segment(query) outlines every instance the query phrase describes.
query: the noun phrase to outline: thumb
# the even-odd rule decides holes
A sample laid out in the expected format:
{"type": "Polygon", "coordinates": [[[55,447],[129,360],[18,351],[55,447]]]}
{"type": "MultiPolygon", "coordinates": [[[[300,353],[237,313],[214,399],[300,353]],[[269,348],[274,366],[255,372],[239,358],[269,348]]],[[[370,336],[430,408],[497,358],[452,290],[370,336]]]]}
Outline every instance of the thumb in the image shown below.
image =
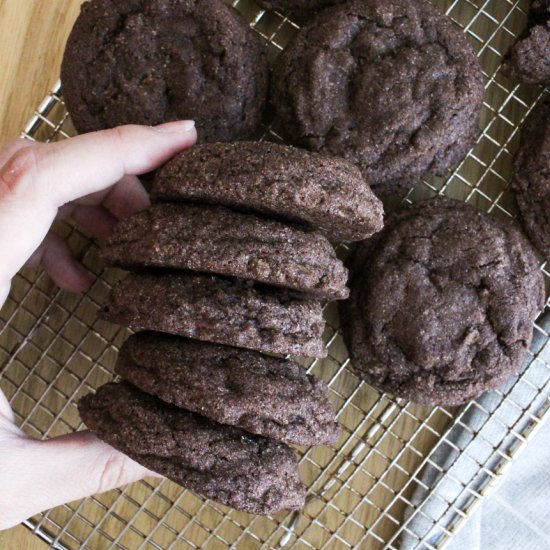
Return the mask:
{"type": "Polygon", "coordinates": [[[0,439],[0,485],[3,489],[0,493],[0,529],[6,529],[41,511],[97,493],[103,492],[138,480],[151,475],[156,475],[100,440],[89,432],[79,432],[45,441],[34,440],[21,435],[0,439]]]}

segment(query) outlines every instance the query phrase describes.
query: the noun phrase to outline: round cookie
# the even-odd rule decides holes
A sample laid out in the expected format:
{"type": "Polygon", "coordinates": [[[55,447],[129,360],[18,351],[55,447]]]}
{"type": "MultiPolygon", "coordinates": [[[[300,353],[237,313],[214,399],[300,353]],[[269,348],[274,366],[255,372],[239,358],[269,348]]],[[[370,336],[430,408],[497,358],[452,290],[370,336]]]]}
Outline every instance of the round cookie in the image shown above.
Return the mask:
{"type": "Polygon", "coordinates": [[[316,12],[327,7],[342,3],[347,0],[256,0],[261,7],[268,10],[275,10],[283,14],[284,14],[296,17],[302,17],[316,12]]]}
{"type": "Polygon", "coordinates": [[[222,424],[233,425],[252,433],[290,444],[301,445],[334,444],[339,436],[339,427],[335,419],[335,413],[328,396],[328,388],[323,382],[308,374],[302,366],[295,362],[248,351],[156,333],[141,332],[130,336],[121,348],[115,368],[117,374],[142,390],[178,407],[200,414],[222,424]]]}
{"type": "Polygon", "coordinates": [[[220,425],[200,416],[169,405],[144,393],[127,383],[110,383],[99,388],[95,394],[86,395],[78,402],[78,410],[83,421],[99,438],[147,468],[163,475],[184,487],[233,508],[255,514],[272,514],[284,509],[297,509],[304,504],[305,491],[299,477],[298,466],[294,452],[284,444],[247,433],[237,428],[220,425]]]}
{"type": "Polygon", "coordinates": [[[479,133],[479,116],[484,94],[483,75],[476,55],[462,31],[427,0],[354,0],[322,11],[297,33],[277,61],[272,80],[272,100],[284,130],[290,140],[311,150],[344,157],[357,165],[376,194],[381,196],[402,192],[424,177],[441,174],[464,157],[479,133]]]}
{"type": "Polygon", "coordinates": [[[523,127],[520,148],[515,160],[515,173],[512,185],[520,211],[522,224],[529,238],[546,259],[550,262],[550,99],[534,109],[523,127]]]}
{"type": "Polygon", "coordinates": [[[531,10],[527,27],[510,51],[505,60],[503,66],[504,73],[517,78],[527,84],[538,84],[545,85],[550,83],[550,0],[534,0],[531,5],[531,10]]]}
{"type": "Polygon", "coordinates": [[[187,149],[175,157],[157,172],[152,191],[153,197],[160,200],[193,200],[224,205],[268,215],[272,217],[304,223],[320,231],[333,240],[347,242],[364,239],[381,229],[383,224],[383,207],[361,175],[356,167],[342,159],[330,158],[293,147],[266,142],[208,143],[187,149]]]}
{"type": "Polygon", "coordinates": [[[123,2],[111,0],[93,0],[85,3],[68,40],[61,69],[64,99],[76,129],[82,133],[128,124],[154,125],[173,120],[192,119],[196,121],[199,141],[229,141],[253,136],[258,130],[266,100],[268,75],[266,56],[260,39],[234,9],[221,0],[130,0],[123,2]]]}
{"type": "Polygon", "coordinates": [[[100,255],[108,264],[130,269],[147,267],[181,269],[231,276],[297,290],[314,296],[320,299],[344,299],[350,294],[346,286],[347,272],[328,240],[322,235],[300,227],[251,215],[232,211],[222,207],[201,205],[159,203],[119,222],[100,255]]]}
{"type": "Polygon", "coordinates": [[[131,273],[114,287],[106,304],[100,314],[100,318],[137,330],[151,330],[270,353],[316,357],[326,357],[327,351],[322,339],[325,324],[320,303],[316,301],[297,297],[284,289],[254,286],[247,282],[191,273],[159,275],[131,273]]]}
{"type": "Polygon", "coordinates": [[[520,368],[532,339],[534,318],[544,305],[544,281],[534,253],[528,242],[516,228],[460,202],[439,198],[400,211],[390,217],[383,231],[372,239],[360,244],[350,260],[352,279],[350,300],[341,305],[343,333],[355,371],[368,383],[384,391],[424,404],[459,404],[474,398],[486,390],[497,387],[520,368]]]}

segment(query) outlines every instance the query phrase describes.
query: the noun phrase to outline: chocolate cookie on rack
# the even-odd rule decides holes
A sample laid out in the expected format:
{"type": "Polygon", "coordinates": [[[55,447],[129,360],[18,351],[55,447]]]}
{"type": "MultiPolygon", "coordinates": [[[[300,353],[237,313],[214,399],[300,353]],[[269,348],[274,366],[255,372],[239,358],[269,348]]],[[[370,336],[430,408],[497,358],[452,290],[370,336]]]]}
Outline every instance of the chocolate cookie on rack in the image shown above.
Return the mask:
{"type": "Polygon", "coordinates": [[[533,0],[527,26],[517,42],[512,48],[509,53],[503,67],[504,72],[517,78],[521,81],[528,84],[540,84],[545,85],[550,83],[550,0],[533,0]]]}
{"type": "Polygon", "coordinates": [[[167,404],[126,383],[112,384],[101,386],[95,394],[88,395],[80,400],[78,407],[83,423],[101,439],[149,469],[161,474],[186,488],[233,508],[255,514],[272,514],[284,509],[297,509],[304,504],[305,491],[299,477],[297,461],[294,452],[284,444],[250,434],[239,429],[214,423],[203,417],[167,404]]]}
{"type": "Polygon", "coordinates": [[[323,382],[308,374],[304,368],[296,362],[268,356],[253,352],[156,333],[144,332],[131,335],[121,348],[115,368],[117,374],[142,390],[166,402],[202,415],[222,424],[233,425],[252,433],[290,444],[301,445],[334,444],[339,434],[339,428],[328,395],[328,388],[323,382]]]}
{"type": "Polygon", "coordinates": [[[153,198],[164,201],[191,200],[224,205],[246,211],[259,213],[277,219],[300,222],[321,232],[332,240],[347,242],[365,239],[383,227],[383,205],[375,196],[357,168],[343,159],[330,158],[293,147],[265,142],[240,142],[205,144],[193,147],[182,152],[171,160],[157,173],[152,190],[153,198]]]}
{"type": "Polygon", "coordinates": [[[521,220],[525,231],[533,243],[546,259],[550,262],[550,98],[533,110],[523,127],[520,148],[515,160],[515,172],[512,185],[521,214],[521,220]]]}
{"type": "Polygon", "coordinates": [[[135,330],[150,330],[265,352],[312,357],[325,357],[327,352],[322,336],[325,324],[320,303],[314,300],[299,297],[284,289],[256,286],[244,281],[199,274],[181,272],[177,274],[162,274],[131,273],[114,287],[99,317],[135,330]]]}
{"type": "Polygon", "coordinates": [[[347,0],[257,0],[258,4],[265,9],[270,10],[275,10],[285,15],[296,17],[303,17],[317,12],[327,7],[342,3],[347,0]]]}
{"type": "Polygon", "coordinates": [[[291,224],[233,211],[219,206],[159,203],[122,221],[116,227],[101,253],[102,258],[109,264],[130,269],[151,267],[189,270],[224,275],[297,290],[321,299],[342,299],[348,296],[347,271],[336,255],[333,247],[325,237],[308,229],[291,224]]]}
{"type": "Polygon", "coordinates": [[[322,11],[298,31],[276,62],[272,80],[272,102],[289,140],[310,150],[343,157],[356,164],[377,195],[382,196],[402,192],[424,177],[442,174],[461,159],[473,145],[479,133],[479,117],[484,95],[483,75],[475,52],[462,31],[447,17],[426,0],[353,0],[322,11]]]}
{"type": "Polygon", "coordinates": [[[424,404],[459,404],[476,397],[484,391],[498,386],[521,367],[532,338],[534,319],[544,305],[544,282],[534,251],[517,228],[477,210],[465,203],[439,197],[402,210],[391,216],[382,232],[360,245],[350,260],[351,276],[351,298],[341,304],[343,332],[355,371],[370,384],[384,391],[424,404]]]}
{"type": "Polygon", "coordinates": [[[259,127],[267,96],[268,70],[264,47],[259,37],[240,16],[237,11],[222,0],[134,0],[130,2],[115,2],[111,0],[92,0],[85,3],[68,40],[61,69],[63,95],[73,122],[78,132],[88,132],[128,124],[154,125],[173,120],[192,119],[196,121],[199,141],[229,141],[255,136],[259,127]]]}

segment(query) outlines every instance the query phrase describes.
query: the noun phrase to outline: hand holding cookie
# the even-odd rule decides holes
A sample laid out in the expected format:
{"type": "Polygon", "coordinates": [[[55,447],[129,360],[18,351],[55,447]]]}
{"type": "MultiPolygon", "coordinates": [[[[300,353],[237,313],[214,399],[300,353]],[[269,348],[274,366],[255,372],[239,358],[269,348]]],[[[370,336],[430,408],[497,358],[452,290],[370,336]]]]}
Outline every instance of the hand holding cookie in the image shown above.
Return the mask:
{"type": "MultiPolygon", "coordinates": [[[[0,270],[0,304],[6,300],[12,278],[23,265],[41,265],[60,287],[73,291],[86,290],[92,278],[72,256],[66,242],[49,231],[51,224],[58,217],[71,217],[94,236],[105,239],[118,219],[128,216],[148,205],[149,199],[136,176],[154,169],[176,153],[195,142],[196,133],[191,122],[183,121],[155,127],[128,126],[78,137],[63,142],[46,145],[23,140],[13,142],[0,151],[0,230],[3,236],[0,247],[3,260],[0,270]]],[[[37,512],[81,497],[125,484],[151,474],[148,470],[85,431],[45,441],[37,441],[24,434],[15,424],[15,418],[4,395],[0,391],[0,481],[4,496],[0,504],[0,529],[8,528],[37,512]]]]}

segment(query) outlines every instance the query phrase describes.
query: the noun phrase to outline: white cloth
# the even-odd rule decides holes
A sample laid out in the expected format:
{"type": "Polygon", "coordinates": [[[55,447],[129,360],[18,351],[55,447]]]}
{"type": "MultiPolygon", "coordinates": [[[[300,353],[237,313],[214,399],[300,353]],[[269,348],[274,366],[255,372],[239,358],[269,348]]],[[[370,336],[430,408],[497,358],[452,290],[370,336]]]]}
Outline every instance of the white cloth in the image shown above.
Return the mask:
{"type": "Polygon", "coordinates": [[[500,486],[482,502],[478,509],[448,545],[446,550],[508,550],[512,549],[525,550],[532,549],[543,550],[550,549],[550,422],[546,422],[506,473],[500,486]]]}
{"type": "Polygon", "coordinates": [[[520,550],[550,550],[550,431],[550,421],[538,423],[538,431],[502,475],[492,474],[502,457],[516,449],[526,428],[545,411],[550,396],[550,349],[544,349],[545,339],[539,335],[533,343],[534,352],[539,352],[539,359],[533,361],[520,377],[509,381],[499,392],[488,392],[474,402],[467,405],[458,415],[458,421],[434,449],[426,467],[419,477],[421,483],[411,499],[417,511],[409,510],[404,519],[404,530],[398,546],[403,550],[435,548],[442,541],[446,529],[455,531],[457,517],[456,508],[463,510],[489,484],[495,485],[449,543],[447,550],[496,550],[513,548],[520,550]]]}

